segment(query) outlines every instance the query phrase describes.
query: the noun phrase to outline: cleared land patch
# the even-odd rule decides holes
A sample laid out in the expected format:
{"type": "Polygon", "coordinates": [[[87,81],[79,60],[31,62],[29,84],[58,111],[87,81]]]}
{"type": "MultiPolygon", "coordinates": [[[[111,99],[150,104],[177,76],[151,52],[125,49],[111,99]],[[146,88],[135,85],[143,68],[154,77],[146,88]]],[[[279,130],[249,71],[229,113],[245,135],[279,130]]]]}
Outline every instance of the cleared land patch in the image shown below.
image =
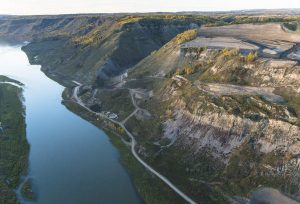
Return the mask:
{"type": "Polygon", "coordinates": [[[189,42],[185,43],[180,47],[183,49],[193,47],[205,47],[213,49],[221,49],[226,48],[244,50],[251,51],[255,51],[259,50],[259,47],[253,44],[248,43],[243,41],[239,39],[228,37],[216,37],[212,38],[204,37],[199,37],[189,42]]]}
{"type": "Polygon", "coordinates": [[[247,24],[244,24],[240,25],[234,25],[215,27],[201,27],[199,30],[200,35],[203,36],[207,36],[211,37],[216,36],[223,36],[241,38],[255,40],[272,40],[292,42],[300,42],[300,35],[296,34],[288,33],[283,30],[280,24],[267,24],[259,25],[247,24]]]}
{"type": "Polygon", "coordinates": [[[271,102],[283,102],[284,100],[282,97],[275,94],[272,92],[276,89],[272,87],[259,87],[243,86],[228,84],[205,83],[196,80],[195,84],[199,89],[208,93],[219,96],[226,95],[257,95],[262,97],[266,100],[270,101],[271,102]]]}
{"type": "Polygon", "coordinates": [[[300,41],[300,35],[292,33],[287,32],[283,30],[281,24],[269,23],[271,24],[257,25],[249,24],[237,25],[233,25],[214,27],[201,27],[198,32],[201,37],[201,40],[197,40],[186,45],[201,46],[202,44],[204,48],[206,46],[209,48],[234,48],[242,50],[254,50],[259,52],[261,56],[265,57],[278,58],[286,57],[289,59],[298,60],[300,59],[297,53],[293,51],[298,49],[300,41]],[[200,42],[203,41],[207,42],[200,42]]]}

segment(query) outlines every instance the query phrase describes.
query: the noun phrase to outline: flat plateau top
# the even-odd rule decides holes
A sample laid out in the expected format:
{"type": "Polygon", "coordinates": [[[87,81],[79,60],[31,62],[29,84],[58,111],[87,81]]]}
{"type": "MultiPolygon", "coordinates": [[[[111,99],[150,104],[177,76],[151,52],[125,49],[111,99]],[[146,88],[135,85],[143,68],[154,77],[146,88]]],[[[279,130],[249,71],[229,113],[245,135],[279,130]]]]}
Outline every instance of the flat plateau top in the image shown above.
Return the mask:
{"type": "Polygon", "coordinates": [[[290,33],[283,30],[280,24],[272,23],[268,23],[270,24],[255,25],[257,24],[240,24],[224,26],[214,27],[206,27],[204,26],[199,29],[199,32],[200,36],[211,37],[221,36],[224,37],[233,37],[241,39],[258,40],[284,41],[293,42],[300,42],[300,35],[298,34],[290,33]]]}
{"type": "Polygon", "coordinates": [[[245,50],[257,50],[260,48],[259,47],[253,44],[248,43],[243,41],[242,40],[230,37],[215,37],[211,38],[205,37],[199,37],[189,42],[183,44],[182,47],[183,48],[196,47],[203,47],[219,49],[226,48],[233,48],[245,50]]]}

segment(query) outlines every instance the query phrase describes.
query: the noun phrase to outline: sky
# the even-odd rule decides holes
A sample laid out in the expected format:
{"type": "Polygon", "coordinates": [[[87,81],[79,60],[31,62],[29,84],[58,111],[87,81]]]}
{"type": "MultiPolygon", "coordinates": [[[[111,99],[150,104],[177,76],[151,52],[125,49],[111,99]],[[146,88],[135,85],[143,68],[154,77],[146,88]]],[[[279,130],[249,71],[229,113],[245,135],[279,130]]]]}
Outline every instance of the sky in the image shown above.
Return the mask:
{"type": "Polygon", "coordinates": [[[300,0],[0,0],[0,14],[34,15],[39,14],[56,14],[79,13],[108,13],[131,12],[152,12],[163,11],[167,12],[186,11],[224,11],[233,10],[256,9],[265,9],[288,8],[300,8],[300,0]]]}

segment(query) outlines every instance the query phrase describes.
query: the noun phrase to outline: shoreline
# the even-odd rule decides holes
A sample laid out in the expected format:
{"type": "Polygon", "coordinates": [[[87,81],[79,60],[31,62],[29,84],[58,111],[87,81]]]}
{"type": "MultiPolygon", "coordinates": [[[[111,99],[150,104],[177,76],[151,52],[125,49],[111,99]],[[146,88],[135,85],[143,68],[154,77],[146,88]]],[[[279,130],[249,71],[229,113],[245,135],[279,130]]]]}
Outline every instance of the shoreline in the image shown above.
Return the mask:
{"type": "MultiPolygon", "coordinates": [[[[68,107],[65,102],[68,101],[63,97],[61,102],[62,102],[65,107],[76,115],[91,123],[101,130],[105,131],[111,142],[120,152],[120,163],[124,166],[126,171],[128,172],[134,187],[140,198],[144,201],[149,201],[149,203],[169,203],[171,202],[175,204],[183,202],[181,198],[168,187],[147,170],[141,165],[137,161],[131,153],[128,148],[129,142],[124,138],[119,138],[115,139],[116,137],[111,134],[117,135],[112,129],[106,128],[102,125],[100,126],[94,123],[90,117],[90,119],[85,117],[76,111],[74,111],[68,107]],[[144,183],[145,180],[149,181],[144,183]],[[153,188],[157,188],[154,191],[153,188]]],[[[69,88],[74,86],[74,82],[70,79],[49,72],[41,67],[40,70],[46,77],[64,87],[64,91],[60,94],[63,96],[66,90],[69,88]]],[[[19,202],[29,201],[22,193],[22,188],[28,178],[30,179],[27,174],[23,174],[22,178],[14,190],[19,202]]],[[[28,55],[21,49],[27,56],[29,60],[28,55]]],[[[27,171],[29,170],[27,167],[27,171]]]]}
{"type": "MultiPolygon", "coordinates": [[[[62,94],[62,102],[70,111],[79,116],[82,117],[82,115],[76,111],[70,110],[66,103],[70,101],[77,104],[78,105],[86,111],[91,113],[91,114],[95,115],[95,113],[89,109],[83,104],[78,103],[74,101],[70,100],[71,96],[66,98],[65,93],[68,89],[75,88],[81,85],[82,84],[78,82],[73,79],[68,79],[68,78],[64,76],[60,76],[47,71],[47,69],[43,69],[42,65],[40,71],[41,71],[50,79],[54,81],[64,87],[65,87],[65,89],[62,94]]],[[[182,203],[182,198],[186,202],[193,204],[197,202],[194,201],[188,196],[180,190],[174,185],[166,177],[161,175],[162,176],[158,179],[161,181],[166,185],[168,186],[169,190],[174,191],[175,195],[180,197],[181,202],[178,203],[182,203]]],[[[157,176],[160,174],[145,162],[143,163],[145,164],[141,163],[140,164],[144,169],[145,172],[150,175],[149,172],[151,172],[151,176],[155,175],[157,176]],[[147,169],[146,165],[152,169],[152,170],[147,169]],[[157,173],[152,173],[155,172],[157,173]]],[[[92,120],[90,119],[86,119],[84,116],[83,119],[84,119],[93,124],[98,128],[102,130],[106,129],[106,131],[111,132],[113,132],[113,130],[106,128],[102,125],[97,125],[90,121],[92,120]]],[[[115,121],[104,116],[106,120],[110,121],[113,123],[119,123],[116,125],[121,125],[121,122],[115,121]]],[[[131,134],[125,127],[124,125],[119,126],[124,129],[128,138],[133,138],[128,135],[128,131],[131,134]]],[[[120,140],[124,145],[129,144],[131,143],[125,140],[125,143],[124,140],[120,140]]],[[[22,51],[26,54],[28,59],[29,59],[29,57],[26,52],[22,49],[22,51]]],[[[138,160],[134,154],[131,155],[134,157],[138,162],[138,160]]],[[[108,134],[109,138],[111,139],[110,135],[108,134]]],[[[141,158],[139,159],[143,161],[141,158]]],[[[120,149],[120,147],[117,148],[120,149]]],[[[128,166],[125,167],[128,168],[128,166]]],[[[160,201],[162,200],[157,200],[160,201]]]]}
{"type": "MultiPolygon", "coordinates": [[[[5,94],[2,100],[3,100],[1,104],[5,105],[7,102],[9,107],[17,111],[12,111],[13,116],[8,120],[4,118],[4,126],[2,125],[3,121],[1,120],[0,124],[1,130],[0,138],[5,137],[12,142],[17,139],[19,144],[20,149],[13,148],[9,150],[9,154],[11,154],[9,162],[5,158],[5,153],[6,145],[10,145],[4,140],[0,141],[0,145],[5,150],[2,153],[4,157],[0,159],[5,161],[9,172],[4,172],[0,175],[5,177],[5,183],[0,183],[3,189],[2,190],[4,194],[2,198],[0,191],[0,202],[9,203],[17,203],[21,202],[20,195],[23,199],[23,194],[18,193],[18,189],[22,186],[23,180],[28,175],[29,159],[30,145],[28,141],[26,133],[25,110],[26,108],[24,104],[23,97],[24,85],[18,81],[10,78],[2,74],[0,80],[0,87],[3,88],[5,94]],[[12,123],[14,123],[19,125],[18,129],[12,128],[8,126],[12,123]],[[2,85],[9,86],[16,88],[16,90],[9,89],[5,91],[5,87],[1,87],[2,85]],[[20,141],[18,138],[20,134],[22,138],[20,141]],[[5,134],[9,131],[9,137],[5,134]],[[11,156],[15,157],[17,158],[11,158],[11,156]],[[18,100],[16,101],[10,101],[12,100],[18,100]],[[13,162],[15,164],[10,164],[13,162]],[[19,124],[20,122],[23,124],[19,124]]],[[[2,114],[4,115],[0,114],[0,119],[7,114],[5,113],[2,114]]]]}
{"type": "MultiPolygon", "coordinates": [[[[130,138],[131,140],[130,145],[131,143],[131,152],[132,154],[139,163],[143,165],[145,169],[149,171],[156,176],[167,185],[187,202],[193,204],[197,203],[196,202],[192,200],[192,199],[179,189],[169,180],[164,176],[162,175],[143,160],[138,155],[135,150],[135,147],[137,143],[133,135],[129,132],[125,126],[125,123],[128,118],[126,118],[123,122],[119,122],[104,115],[100,113],[97,113],[89,109],[81,100],[78,96],[78,90],[80,89],[81,85],[81,84],[77,82],[75,83],[79,85],[74,88],[71,98],[75,100],[74,102],[81,106],[88,111],[93,114],[100,117],[110,121],[115,124],[122,128],[130,138]]],[[[140,108],[137,106],[132,94],[132,90],[130,90],[130,92],[132,103],[136,109],[132,112],[134,113],[140,108]]],[[[129,117],[133,116],[135,114],[130,114],[129,117]]]]}
{"type": "Polygon", "coordinates": [[[148,170],[141,164],[138,161],[131,152],[126,140],[124,142],[122,137],[107,126],[107,119],[102,118],[98,121],[95,115],[84,108],[77,103],[71,100],[66,95],[69,90],[67,88],[63,94],[63,99],[62,103],[66,106],[66,108],[75,114],[94,125],[105,132],[114,146],[120,151],[121,164],[125,166],[126,170],[128,171],[131,178],[137,191],[146,203],[182,203],[186,201],[176,193],[166,184],[148,170]]]}

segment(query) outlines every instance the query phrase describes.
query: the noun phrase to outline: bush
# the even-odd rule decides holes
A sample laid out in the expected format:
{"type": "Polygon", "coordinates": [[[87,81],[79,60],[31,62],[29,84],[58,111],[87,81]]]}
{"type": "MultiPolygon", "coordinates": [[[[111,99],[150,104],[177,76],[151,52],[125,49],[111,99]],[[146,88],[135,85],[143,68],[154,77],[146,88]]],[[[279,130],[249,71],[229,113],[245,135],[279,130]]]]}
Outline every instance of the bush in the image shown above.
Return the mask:
{"type": "Polygon", "coordinates": [[[245,61],[249,63],[254,61],[257,57],[257,52],[250,52],[246,57],[245,61]]]}
{"type": "Polygon", "coordinates": [[[177,69],[175,73],[175,75],[184,75],[185,74],[185,70],[183,69],[177,69]]]}
{"type": "Polygon", "coordinates": [[[289,23],[285,23],[283,24],[285,28],[286,28],[292,31],[296,31],[298,27],[298,24],[296,23],[291,23],[293,22],[289,23]]]}
{"type": "Polygon", "coordinates": [[[228,48],[224,48],[222,51],[224,57],[229,58],[231,58],[235,56],[238,56],[239,52],[239,50],[237,49],[233,49],[229,50],[228,48]]]}
{"type": "Polygon", "coordinates": [[[195,71],[196,67],[194,66],[186,66],[186,67],[179,69],[176,70],[175,75],[190,75],[194,73],[195,73],[196,69],[195,71]]]}
{"type": "Polygon", "coordinates": [[[189,67],[185,67],[185,73],[188,75],[192,74],[193,72],[194,74],[194,71],[192,67],[188,66],[189,67]]]}
{"type": "Polygon", "coordinates": [[[182,44],[182,43],[190,41],[194,39],[198,36],[198,31],[195,29],[191,30],[188,30],[178,35],[177,35],[176,39],[176,43],[178,44],[182,44]]]}

